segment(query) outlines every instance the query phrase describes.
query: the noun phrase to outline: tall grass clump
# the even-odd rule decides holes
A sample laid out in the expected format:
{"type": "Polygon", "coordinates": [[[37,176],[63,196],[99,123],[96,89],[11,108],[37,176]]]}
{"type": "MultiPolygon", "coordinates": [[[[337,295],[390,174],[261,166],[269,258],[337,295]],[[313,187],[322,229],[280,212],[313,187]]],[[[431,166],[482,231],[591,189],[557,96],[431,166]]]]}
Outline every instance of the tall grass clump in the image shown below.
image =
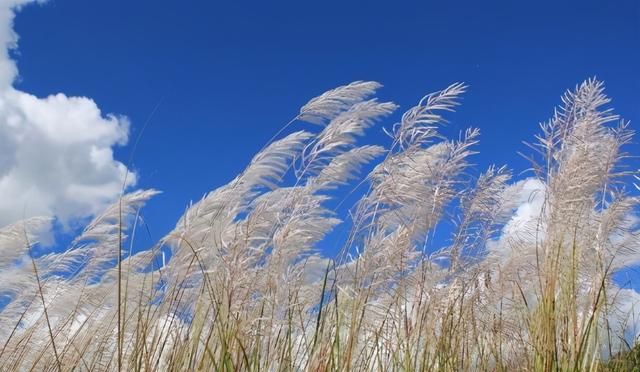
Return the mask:
{"type": "Polygon", "coordinates": [[[477,175],[470,159],[478,149],[479,129],[469,128],[452,140],[441,134],[446,115],[457,107],[467,86],[458,83],[424,97],[384,131],[389,135],[388,147],[363,143],[366,131],[388,118],[398,106],[374,99],[379,83],[358,81],[324,93],[305,104],[287,128],[300,120],[316,130],[295,131],[269,142],[236,178],[190,205],[173,230],[151,247],[139,247],[135,235],[145,232],[141,209],[158,191],[141,190],[128,193],[92,221],[65,251],[46,254],[36,253],[38,231],[49,221],[38,217],[0,229],[0,294],[7,302],[0,311],[0,370],[61,371],[124,370],[128,371],[333,370],[489,370],[493,371],[620,370],[630,367],[619,358],[636,343],[640,296],[613,279],[639,263],[640,239],[637,211],[639,201],[624,147],[632,142],[632,130],[611,111],[601,82],[589,79],[562,97],[562,104],[529,146],[530,176],[516,181],[506,166],[492,166],[477,175]],[[337,257],[325,257],[320,248],[329,245],[326,235],[342,231],[337,257]],[[349,209],[344,203],[357,199],[349,209]]]}

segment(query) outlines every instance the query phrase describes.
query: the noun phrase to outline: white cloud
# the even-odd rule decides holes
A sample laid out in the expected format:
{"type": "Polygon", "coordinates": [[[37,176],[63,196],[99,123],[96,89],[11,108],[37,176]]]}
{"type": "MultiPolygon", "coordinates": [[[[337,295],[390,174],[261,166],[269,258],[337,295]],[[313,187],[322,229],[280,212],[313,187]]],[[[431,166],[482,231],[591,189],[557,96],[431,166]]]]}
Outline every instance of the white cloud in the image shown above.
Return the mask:
{"type": "Polygon", "coordinates": [[[504,234],[516,234],[525,231],[530,231],[535,229],[535,225],[541,216],[542,208],[545,196],[545,185],[539,180],[535,178],[528,178],[513,184],[509,190],[514,189],[512,203],[518,206],[514,215],[504,229],[504,234]]]}
{"type": "Polygon", "coordinates": [[[634,344],[640,337],[640,294],[633,289],[623,288],[618,292],[614,292],[616,300],[612,312],[609,316],[609,322],[611,323],[611,327],[624,330],[623,338],[630,344],[634,344]]]}
{"type": "MultiPolygon", "coordinates": [[[[113,158],[112,146],[125,144],[128,139],[129,122],[125,117],[103,114],[93,100],[83,97],[69,97],[61,93],[42,98],[15,89],[13,84],[18,75],[16,64],[11,58],[10,50],[17,47],[17,36],[13,29],[13,19],[18,8],[35,0],[0,0],[0,227],[23,218],[38,215],[56,216],[64,223],[96,213],[119,194],[125,181],[127,167],[113,158]]],[[[127,186],[135,184],[135,174],[130,174],[127,179],[127,186]]]]}
{"type": "Polygon", "coordinates": [[[528,178],[517,182],[508,187],[504,192],[505,208],[510,215],[507,222],[504,226],[498,239],[487,242],[487,247],[492,253],[495,258],[500,258],[500,260],[508,260],[512,257],[532,252],[527,252],[526,248],[537,239],[541,238],[540,234],[545,233],[536,228],[540,219],[545,196],[545,185],[539,180],[535,178],[528,178]],[[525,251],[520,250],[524,247],[525,251]]]}

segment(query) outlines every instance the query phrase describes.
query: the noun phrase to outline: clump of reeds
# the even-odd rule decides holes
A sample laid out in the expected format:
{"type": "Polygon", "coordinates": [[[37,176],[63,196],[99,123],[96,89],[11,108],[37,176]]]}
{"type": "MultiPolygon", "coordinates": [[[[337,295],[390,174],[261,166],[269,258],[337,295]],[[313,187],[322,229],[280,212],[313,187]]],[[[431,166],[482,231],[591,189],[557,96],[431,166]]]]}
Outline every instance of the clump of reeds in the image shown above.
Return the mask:
{"type": "Polygon", "coordinates": [[[480,131],[470,128],[452,141],[439,131],[447,113],[455,109],[467,86],[458,83],[423,98],[386,131],[390,138],[389,147],[363,144],[365,131],[388,117],[398,106],[372,98],[381,84],[359,81],[329,91],[309,101],[294,119],[317,125],[317,131],[297,131],[269,143],[236,178],[190,206],[171,232],[149,249],[136,248],[141,206],[157,192],[148,189],[127,194],[95,218],[63,253],[34,254],[36,231],[46,220],[28,219],[0,230],[0,293],[8,302],[0,311],[0,370],[125,370],[130,371],[247,370],[596,370],[604,367],[602,360],[634,346],[638,295],[617,285],[612,276],[636,264],[640,248],[637,212],[639,198],[628,190],[637,174],[627,169],[623,147],[633,139],[627,124],[612,113],[600,82],[590,79],[563,96],[563,102],[531,147],[532,176],[515,183],[508,168],[494,166],[475,176],[469,159],[476,151],[480,131]],[[318,244],[339,224],[345,231],[338,258],[324,258],[318,244]],[[341,206],[347,196],[359,196],[346,219],[329,205],[331,198],[341,206]],[[439,236],[436,226],[449,223],[448,236],[439,236]]]}

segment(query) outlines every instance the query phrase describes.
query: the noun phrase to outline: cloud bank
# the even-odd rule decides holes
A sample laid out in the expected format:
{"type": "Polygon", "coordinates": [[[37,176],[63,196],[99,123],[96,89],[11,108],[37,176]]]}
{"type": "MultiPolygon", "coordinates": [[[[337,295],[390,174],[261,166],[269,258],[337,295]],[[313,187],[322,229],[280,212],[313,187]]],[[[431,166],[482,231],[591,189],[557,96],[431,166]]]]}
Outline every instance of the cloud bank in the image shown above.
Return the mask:
{"type": "Polygon", "coordinates": [[[41,98],[15,88],[14,83],[19,75],[15,61],[11,57],[11,50],[17,48],[17,36],[13,29],[14,14],[22,6],[36,1],[32,0],[1,0],[0,5],[0,227],[21,219],[34,216],[56,216],[64,225],[77,218],[90,216],[98,212],[119,195],[126,180],[127,187],[136,183],[135,173],[127,175],[127,167],[113,158],[113,146],[126,144],[128,139],[129,122],[126,117],[103,113],[92,99],[84,97],[72,97],[59,93],[41,98]]]}

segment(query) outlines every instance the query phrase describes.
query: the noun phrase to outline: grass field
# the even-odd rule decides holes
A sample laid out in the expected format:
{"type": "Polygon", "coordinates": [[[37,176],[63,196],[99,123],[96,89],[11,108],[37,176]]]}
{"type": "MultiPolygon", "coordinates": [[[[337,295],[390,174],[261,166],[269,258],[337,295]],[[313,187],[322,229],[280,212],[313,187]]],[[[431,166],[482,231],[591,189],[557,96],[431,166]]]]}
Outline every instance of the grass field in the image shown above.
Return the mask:
{"type": "Polygon", "coordinates": [[[145,234],[143,205],[158,192],[154,190],[131,191],[94,219],[63,253],[33,254],[38,230],[49,220],[35,217],[0,229],[0,251],[10,280],[0,285],[6,304],[0,311],[0,371],[123,371],[352,370],[529,371],[630,370],[637,355],[636,343],[640,296],[612,278],[636,265],[640,249],[637,172],[627,166],[633,131],[609,109],[602,82],[589,79],[564,95],[561,104],[530,145],[531,170],[514,180],[508,167],[494,166],[477,175],[470,164],[480,133],[472,127],[453,140],[444,137],[439,130],[467,87],[458,83],[424,97],[394,125],[384,124],[390,140],[386,147],[366,144],[365,131],[385,120],[398,106],[374,98],[378,82],[355,82],[324,93],[305,104],[294,120],[257,154],[241,174],[188,208],[171,232],[150,249],[138,246],[136,235],[145,234]],[[339,256],[327,258],[319,247],[325,236],[339,225],[344,232],[339,256]],[[315,124],[316,131],[290,131],[296,120],[315,124]],[[358,198],[346,214],[338,212],[350,195],[358,198]],[[436,227],[445,222],[453,227],[443,237],[436,227]]]}

